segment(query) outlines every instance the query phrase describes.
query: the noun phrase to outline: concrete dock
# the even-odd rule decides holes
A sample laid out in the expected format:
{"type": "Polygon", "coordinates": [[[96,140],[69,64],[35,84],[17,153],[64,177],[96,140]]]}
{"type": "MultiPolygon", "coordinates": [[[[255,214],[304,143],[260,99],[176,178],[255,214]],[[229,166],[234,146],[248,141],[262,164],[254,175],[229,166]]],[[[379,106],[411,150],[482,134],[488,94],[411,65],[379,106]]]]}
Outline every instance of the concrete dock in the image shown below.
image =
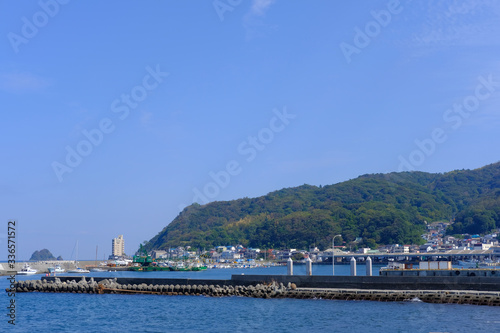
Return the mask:
{"type": "Polygon", "coordinates": [[[291,276],[285,275],[232,275],[232,281],[239,284],[270,283],[274,281],[280,283],[293,283],[299,288],[338,288],[361,289],[384,290],[463,290],[486,291],[500,291],[500,276],[495,277],[489,276],[315,276],[295,275],[291,276]]]}

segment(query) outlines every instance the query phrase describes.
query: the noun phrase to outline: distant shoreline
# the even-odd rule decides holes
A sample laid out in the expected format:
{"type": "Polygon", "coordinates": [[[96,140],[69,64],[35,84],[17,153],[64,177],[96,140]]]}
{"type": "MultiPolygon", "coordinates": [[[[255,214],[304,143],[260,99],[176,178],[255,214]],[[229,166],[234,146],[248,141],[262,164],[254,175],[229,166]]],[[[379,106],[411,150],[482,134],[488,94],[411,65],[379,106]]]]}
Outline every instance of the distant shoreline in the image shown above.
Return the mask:
{"type": "MultiPolygon", "coordinates": [[[[57,265],[59,265],[66,270],[77,268],[74,260],[43,260],[41,261],[16,261],[14,269],[9,269],[7,261],[0,261],[0,276],[4,276],[12,274],[12,272],[19,272],[27,262],[31,268],[38,270],[37,274],[43,274],[48,273],[48,268],[57,265]]],[[[78,260],[78,266],[83,268],[88,267],[93,267],[100,266],[100,263],[105,262],[101,260],[78,260]]]]}
{"type": "MultiPolygon", "coordinates": [[[[16,260],[16,263],[27,263],[46,262],[73,262],[76,260],[58,260],[55,259],[51,260],[16,260]]],[[[96,260],[78,260],[79,263],[86,262],[91,262],[95,263],[96,261],[96,260]]],[[[1,259],[0,264],[8,263],[8,261],[6,260],[2,260],[1,259]]],[[[108,260],[97,260],[97,262],[98,263],[102,262],[106,262],[108,260]]]]}

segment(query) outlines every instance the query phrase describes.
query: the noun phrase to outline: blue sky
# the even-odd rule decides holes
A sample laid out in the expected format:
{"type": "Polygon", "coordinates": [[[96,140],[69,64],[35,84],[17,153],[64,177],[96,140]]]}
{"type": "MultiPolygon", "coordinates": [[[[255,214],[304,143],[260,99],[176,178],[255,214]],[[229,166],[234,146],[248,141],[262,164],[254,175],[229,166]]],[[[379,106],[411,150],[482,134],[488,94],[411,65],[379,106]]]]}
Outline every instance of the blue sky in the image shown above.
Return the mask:
{"type": "MultiPolygon", "coordinates": [[[[5,246],[8,219],[17,219],[17,259],[28,259],[32,252],[44,248],[69,260],[77,239],[79,243],[79,259],[94,259],[97,244],[100,258],[111,253],[111,239],[123,233],[126,243],[126,252],[132,254],[143,240],[149,240],[178,215],[179,210],[195,201],[201,202],[259,196],[288,186],[333,184],[368,173],[416,170],[435,172],[476,168],[498,161],[500,86],[500,19],[500,5],[494,1],[443,1],[423,2],[399,1],[298,1],[270,0],[170,1],[166,2],[37,0],[0,2],[0,93],[1,109],[0,220],[4,226],[0,233],[0,242],[5,246]]],[[[0,260],[7,258],[6,249],[0,251],[0,260]]]]}

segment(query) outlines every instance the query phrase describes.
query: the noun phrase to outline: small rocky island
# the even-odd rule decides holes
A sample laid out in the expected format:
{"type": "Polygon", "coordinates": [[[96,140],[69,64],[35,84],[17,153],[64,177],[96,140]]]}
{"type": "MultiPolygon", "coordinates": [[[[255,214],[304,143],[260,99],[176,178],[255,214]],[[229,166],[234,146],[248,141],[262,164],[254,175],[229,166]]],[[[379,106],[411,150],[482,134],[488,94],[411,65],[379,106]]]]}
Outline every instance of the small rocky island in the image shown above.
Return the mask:
{"type": "Polygon", "coordinates": [[[47,249],[43,249],[39,251],[35,251],[32,255],[30,259],[30,261],[39,261],[58,260],[63,260],[61,256],[57,257],[57,259],[55,258],[51,252],[47,249]]]}

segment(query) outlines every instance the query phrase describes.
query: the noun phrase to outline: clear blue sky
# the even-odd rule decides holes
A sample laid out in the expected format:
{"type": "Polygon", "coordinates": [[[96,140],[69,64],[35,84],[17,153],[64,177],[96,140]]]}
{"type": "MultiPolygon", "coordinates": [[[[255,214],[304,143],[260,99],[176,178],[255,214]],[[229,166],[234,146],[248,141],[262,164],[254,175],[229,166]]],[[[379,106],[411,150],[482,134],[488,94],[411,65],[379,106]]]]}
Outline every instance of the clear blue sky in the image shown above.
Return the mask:
{"type": "Polygon", "coordinates": [[[0,103],[1,107],[0,222],[0,260],[6,260],[7,220],[18,219],[18,259],[28,259],[32,252],[44,248],[69,260],[75,244],[79,240],[79,259],[94,259],[97,244],[100,258],[111,253],[111,239],[123,233],[127,252],[131,255],[142,241],[150,239],[178,215],[181,208],[191,203],[259,196],[288,186],[333,184],[365,174],[413,169],[430,172],[477,168],[498,161],[500,86],[500,4],[493,1],[292,1],[278,0],[162,1],[10,1],[0,2],[0,103]]]}

